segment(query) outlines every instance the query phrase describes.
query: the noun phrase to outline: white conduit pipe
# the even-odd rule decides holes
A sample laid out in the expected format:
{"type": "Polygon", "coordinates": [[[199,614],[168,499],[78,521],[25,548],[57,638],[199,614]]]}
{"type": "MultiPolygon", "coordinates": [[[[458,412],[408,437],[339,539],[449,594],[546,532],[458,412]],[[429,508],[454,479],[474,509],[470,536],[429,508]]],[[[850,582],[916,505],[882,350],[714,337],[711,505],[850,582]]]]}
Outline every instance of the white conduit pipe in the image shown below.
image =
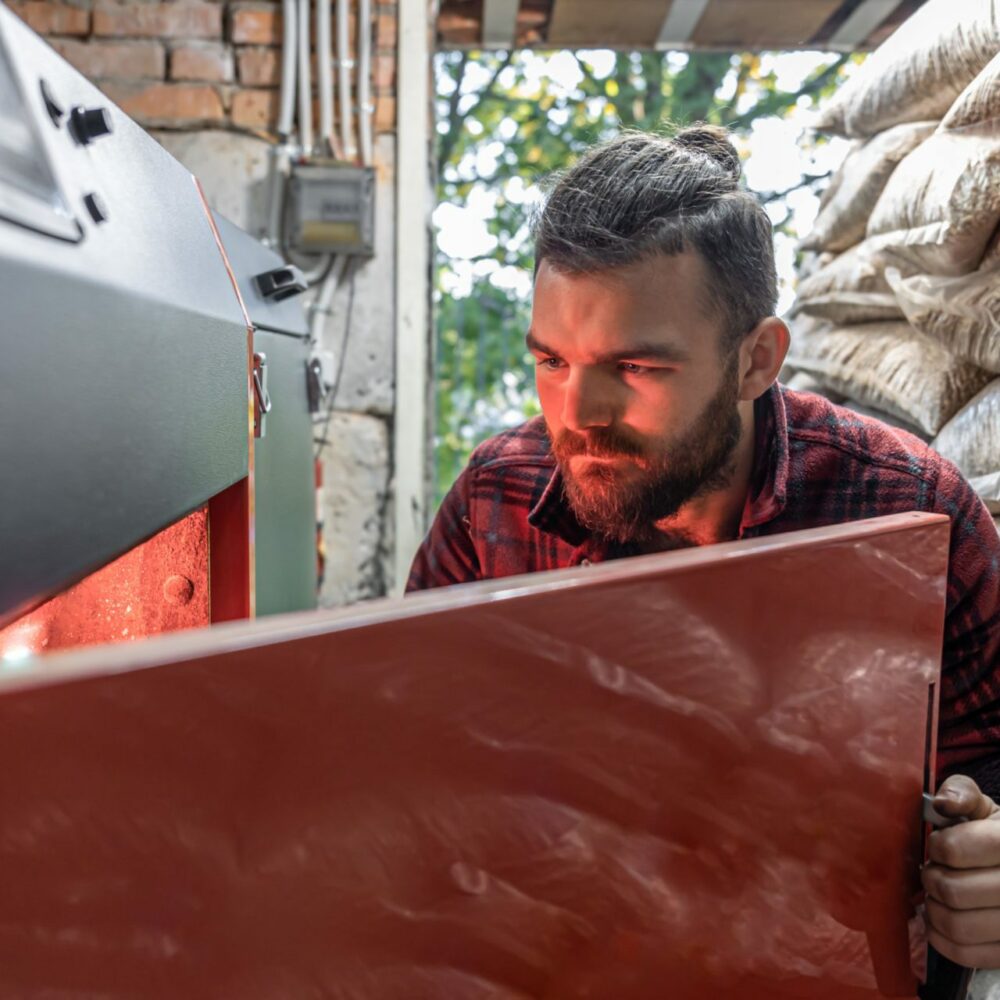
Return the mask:
{"type": "Polygon", "coordinates": [[[337,0],[337,61],[338,73],[337,84],[338,90],[341,145],[342,155],[348,160],[354,160],[357,152],[354,141],[352,122],[351,101],[351,70],[353,62],[348,55],[349,43],[348,0],[337,0]]]}
{"type": "Polygon", "coordinates": [[[272,147],[269,167],[268,210],[266,241],[269,246],[276,248],[280,245],[282,238],[283,195],[290,156],[290,148],[285,142],[272,147]]]}
{"type": "Polygon", "coordinates": [[[278,125],[278,132],[281,139],[287,141],[292,132],[293,124],[296,78],[296,49],[298,41],[296,10],[296,0],[283,0],[282,68],[278,125]]]}
{"type": "Polygon", "coordinates": [[[312,344],[320,343],[326,320],[331,313],[331,309],[334,296],[343,278],[346,268],[348,258],[344,255],[340,255],[335,260],[329,272],[321,285],[318,293],[311,307],[310,333],[312,344]]]}
{"type": "Polygon", "coordinates": [[[371,72],[372,59],[371,42],[371,0],[358,0],[358,50],[359,54],[357,75],[358,99],[358,118],[362,164],[367,167],[373,165],[374,155],[372,127],[371,72]]]}
{"type": "Polygon", "coordinates": [[[303,155],[307,156],[311,155],[313,147],[312,95],[310,59],[310,0],[298,0],[298,58],[299,134],[303,155]]]}
{"type": "Polygon", "coordinates": [[[319,134],[322,154],[332,152],[333,126],[333,79],[331,63],[332,55],[332,21],[331,4],[334,0],[317,0],[317,21],[316,50],[318,73],[319,111],[319,134]]]}

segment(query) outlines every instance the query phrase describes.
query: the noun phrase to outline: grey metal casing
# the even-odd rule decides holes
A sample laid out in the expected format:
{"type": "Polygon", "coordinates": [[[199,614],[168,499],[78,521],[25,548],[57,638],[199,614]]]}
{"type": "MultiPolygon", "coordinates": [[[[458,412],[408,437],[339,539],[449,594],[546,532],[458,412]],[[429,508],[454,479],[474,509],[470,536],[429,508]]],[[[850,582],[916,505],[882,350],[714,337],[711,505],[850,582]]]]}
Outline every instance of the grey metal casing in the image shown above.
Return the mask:
{"type": "Polygon", "coordinates": [[[38,122],[47,157],[84,237],[74,245],[0,219],[0,625],[167,526],[248,474],[247,327],[194,179],[153,140],[2,5],[0,33],[26,105],[38,122]],[[42,79],[66,112],[75,105],[107,109],[114,132],[84,146],[48,118],[39,88],[42,79]],[[97,193],[107,207],[108,220],[95,223],[83,205],[88,193],[97,193]]]}
{"type": "Polygon", "coordinates": [[[284,260],[216,213],[215,220],[254,329],[253,340],[254,352],[266,354],[271,411],[266,415],[266,435],[254,442],[255,545],[256,555],[256,613],[264,615],[316,608],[317,572],[316,522],[312,425],[307,396],[306,367],[310,352],[308,328],[300,296],[276,302],[263,296],[253,280],[256,275],[285,265],[284,260]]]}
{"type": "Polygon", "coordinates": [[[255,441],[254,491],[255,495],[256,607],[258,616],[315,608],[317,601],[317,549],[312,427],[306,392],[306,364],[310,353],[307,340],[259,329],[254,334],[255,351],[266,353],[269,374],[268,389],[274,409],[267,415],[266,436],[255,441]]]}

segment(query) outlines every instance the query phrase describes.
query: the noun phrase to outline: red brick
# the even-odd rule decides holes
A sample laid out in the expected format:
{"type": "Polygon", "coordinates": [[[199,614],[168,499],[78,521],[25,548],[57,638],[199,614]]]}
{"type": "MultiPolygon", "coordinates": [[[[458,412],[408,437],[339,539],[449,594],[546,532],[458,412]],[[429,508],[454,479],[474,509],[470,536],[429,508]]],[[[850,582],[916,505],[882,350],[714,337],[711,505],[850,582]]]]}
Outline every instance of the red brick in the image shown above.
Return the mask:
{"type": "Polygon", "coordinates": [[[143,41],[127,42],[92,40],[85,42],[67,39],[52,39],[52,45],[65,59],[90,79],[163,79],[166,55],[160,43],[143,41]]]}
{"type": "Polygon", "coordinates": [[[375,58],[374,69],[374,84],[380,93],[395,90],[396,72],[396,58],[395,54],[378,53],[375,58]]]}
{"type": "Polygon", "coordinates": [[[13,0],[9,4],[10,9],[35,31],[42,35],[87,35],[90,30],[90,11],[82,8],[54,2],[38,2],[38,0],[13,0]]]}
{"type": "Polygon", "coordinates": [[[243,48],[237,50],[238,78],[241,83],[251,86],[261,86],[276,85],[280,82],[281,68],[281,55],[278,49],[270,48],[243,48]]]}
{"type": "Polygon", "coordinates": [[[231,40],[236,43],[266,45],[280,43],[282,36],[282,19],[280,9],[274,5],[254,4],[236,4],[231,8],[231,40]]]}
{"type": "Polygon", "coordinates": [[[380,49],[395,49],[397,45],[398,29],[398,18],[395,12],[388,12],[380,11],[376,21],[376,33],[375,38],[380,49]]]}
{"type": "Polygon", "coordinates": [[[147,126],[172,126],[206,124],[222,124],[225,120],[225,112],[222,100],[216,89],[206,85],[156,83],[145,86],[114,85],[103,88],[110,98],[141,124],[147,126]]]}
{"type": "Polygon", "coordinates": [[[233,96],[231,111],[231,118],[234,125],[252,130],[272,130],[277,120],[279,97],[276,90],[237,90],[233,96]]]}
{"type": "Polygon", "coordinates": [[[94,9],[94,35],[127,37],[208,38],[220,38],[222,33],[222,9],[220,5],[199,0],[180,0],[170,3],[116,3],[103,0],[94,9]]]}
{"type": "Polygon", "coordinates": [[[189,44],[173,48],[170,54],[170,79],[180,81],[230,82],[233,78],[233,58],[231,50],[221,43],[204,42],[189,44]]]}
{"type": "Polygon", "coordinates": [[[394,97],[386,96],[379,96],[376,102],[375,121],[375,129],[377,133],[394,132],[396,128],[396,101],[394,97]]]}

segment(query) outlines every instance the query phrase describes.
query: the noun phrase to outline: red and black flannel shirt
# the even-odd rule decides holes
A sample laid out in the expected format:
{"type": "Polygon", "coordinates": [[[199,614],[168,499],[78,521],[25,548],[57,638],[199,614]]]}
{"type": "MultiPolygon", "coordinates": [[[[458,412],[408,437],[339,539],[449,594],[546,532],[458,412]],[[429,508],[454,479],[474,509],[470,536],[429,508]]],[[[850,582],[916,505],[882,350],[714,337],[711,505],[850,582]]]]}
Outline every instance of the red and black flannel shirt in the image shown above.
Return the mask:
{"type": "MultiPolygon", "coordinates": [[[[1000,757],[990,762],[987,755],[1000,753],[1000,537],[984,504],[956,469],[916,437],[834,405],[819,396],[775,385],[755,404],[755,467],[738,537],[749,538],[916,510],[948,514],[952,526],[940,711],[939,766],[972,774],[988,792],[1000,793],[1000,757]]],[[[562,484],[543,419],[539,417],[482,443],[450,491],[414,561],[407,586],[408,591],[602,561],[622,554],[582,529],[563,497],[562,484]]]]}

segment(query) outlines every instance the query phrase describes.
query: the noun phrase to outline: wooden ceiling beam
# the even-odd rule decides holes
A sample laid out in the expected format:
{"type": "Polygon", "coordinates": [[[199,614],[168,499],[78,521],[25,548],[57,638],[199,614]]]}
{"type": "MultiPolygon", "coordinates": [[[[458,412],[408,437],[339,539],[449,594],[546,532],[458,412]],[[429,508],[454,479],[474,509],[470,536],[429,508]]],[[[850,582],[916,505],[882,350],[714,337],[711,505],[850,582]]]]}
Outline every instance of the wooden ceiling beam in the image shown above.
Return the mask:
{"type": "Polygon", "coordinates": [[[863,0],[825,43],[827,47],[848,51],[861,48],[872,33],[900,4],[902,0],[863,0]]]}
{"type": "Polygon", "coordinates": [[[664,18],[665,0],[555,0],[546,43],[554,48],[599,47],[650,49],[655,46],[664,18]]]}
{"type": "Polygon", "coordinates": [[[656,48],[661,50],[685,48],[690,46],[690,40],[710,0],[672,0],[657,39],[656,48]]]}
{"type": "Polygon", "coordinates": [[[712,0],[699,21],[691,39],[694,47],[744,49],[768,49],[800,48],[808,44],[828,19],[842,4],[844,0],[783,0],[779,4],[772,0],[712,0]]]}

